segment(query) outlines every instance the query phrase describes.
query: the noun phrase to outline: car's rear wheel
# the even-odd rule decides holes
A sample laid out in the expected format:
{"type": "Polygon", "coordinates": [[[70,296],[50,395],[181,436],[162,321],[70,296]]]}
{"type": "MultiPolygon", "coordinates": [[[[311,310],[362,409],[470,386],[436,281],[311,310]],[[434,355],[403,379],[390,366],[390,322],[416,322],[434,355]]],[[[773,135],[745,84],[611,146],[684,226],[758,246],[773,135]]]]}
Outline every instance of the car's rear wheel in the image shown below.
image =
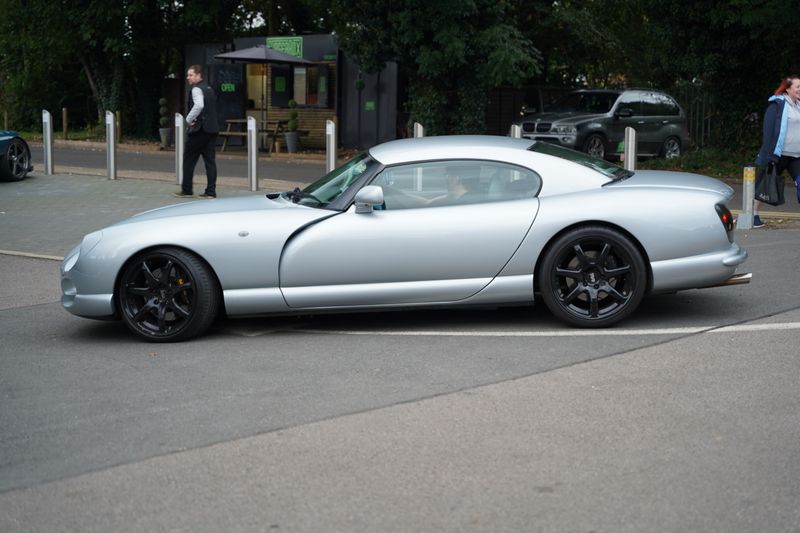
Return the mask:
{"type": "Polygon", "coordinates": [[[647,272],[641,253],[629,238],[614,229],[601,226],[586,226],[569,231],[561,236],[548,247],[539,270],[539,286],[543,300],[554,315],[572,324],[582,327],[603,327],[611,325],[625,318],[638,307],[645,293],[647,285],[647,272]]]}
{"type": "Polygon", "coordinates": [[[25,178],[28,172],[30,165],[30,153],[24,142],[17,138],[10,140],[0,166],[0,178],[6,181],[19,181],[25,178]]]}
{"type": "Polygon", "coordinates": [[[605,155],[605,142],[603,136],[599,134],[592,134],[585,140],[583,149],[586,153],[598,159],[604,159],[605,155]]]}
{"type": "Polygon", "coordinates": [[[661,154],[663,158],[670,159],[676,158],[681,156],[681,144],[679,139],[675,137],[670,137],[665,140],[663,144],[661,154]]]}
{"type": "Polygon", "coordinates": [[[195,255],[177,248],[160,248],[145,252],[135,257],[125,266],[119,279],[117,295],[122,319],[132,332],[143,339],[154,342],[172,342],[186,340],[202,333],[209,328],[220,308],[220,293],[217,281],[207,265],[195,255]]]}

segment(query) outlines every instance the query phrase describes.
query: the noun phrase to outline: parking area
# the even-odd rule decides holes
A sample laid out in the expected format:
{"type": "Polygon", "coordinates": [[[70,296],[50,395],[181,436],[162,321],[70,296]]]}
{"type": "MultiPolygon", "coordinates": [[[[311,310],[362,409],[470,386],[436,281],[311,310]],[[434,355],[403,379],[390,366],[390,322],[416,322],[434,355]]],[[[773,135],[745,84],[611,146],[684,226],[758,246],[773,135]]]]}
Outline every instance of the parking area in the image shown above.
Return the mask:
{"type": "MultiPolygon", "coordinates": [[[[794,282],[800,227],[789,220],[736,235],[751,255],[744,267],[755,275],[750,285],[691,291],[648,298],[634,317],[607,331],[576,330],[556,321],[541,307],[220,320],[209,335],[190,343],[155,345],[135,341],[121,324],[78,319],[59,307],[58,260],[85,233],[136,212],[174,202],[171,183],[124,179],[112,182],[94,176],[35,176],[0,193],[0,251],[3,279],[0,296],[0,531],[207,531],[259,529],[281,531],[790,531],[798,527],[800,390],[795,342],[800,316],[794,282]]],[[[233,187],[228,194],[251,194],[233,187]]]]}

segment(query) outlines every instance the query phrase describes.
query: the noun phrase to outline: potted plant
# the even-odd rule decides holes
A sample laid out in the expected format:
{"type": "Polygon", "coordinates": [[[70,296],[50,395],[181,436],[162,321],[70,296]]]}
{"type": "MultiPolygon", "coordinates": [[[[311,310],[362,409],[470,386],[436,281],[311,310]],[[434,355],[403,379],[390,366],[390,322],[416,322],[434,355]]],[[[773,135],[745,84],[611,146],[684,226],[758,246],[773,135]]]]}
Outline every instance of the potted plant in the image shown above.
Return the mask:
{"type": "Polygon", "coordinates": [[[159,124],[160,146],[160,150],[164,150],[170,146],[172,129],[170,123],[168,114],[167,101],[165,98],[160,98],[158,102],[159,106],[159,124]]]}
{"type": "Polygon", "coordinates": [[[288,101],[289,111],[289,116],[285,136],[287,152],[292,153],[297,152],[299,144],[299,135],[297,131],[297,118],[298,114],[297,109],[297,103],[294,99],[288,101]]]}

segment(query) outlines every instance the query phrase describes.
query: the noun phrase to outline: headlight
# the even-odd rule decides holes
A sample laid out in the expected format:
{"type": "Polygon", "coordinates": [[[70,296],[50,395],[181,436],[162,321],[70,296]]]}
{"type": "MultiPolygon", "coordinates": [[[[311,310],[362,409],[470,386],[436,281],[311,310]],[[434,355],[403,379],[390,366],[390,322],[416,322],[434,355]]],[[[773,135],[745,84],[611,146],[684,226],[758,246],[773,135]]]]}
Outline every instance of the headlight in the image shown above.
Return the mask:
{"type": "Polygon", "coordinates": [[[74,247],[65,257],[62,263],[61,268],[62,273],[70,271],[75,265],[82,254],[86,254],[92,250],[100,241],[102,236],[102,231],[95,231],[85,236],[80,244],[74,247]]]}
{"type": "Polygon", "coordinates": [[[62,274],[69,271],[73,268],[77,261],[79,257],[80,253],[80,245],[77,245],[66,255],[62,263],[61,270],[62,274]]]}
{"type": "Polygon", "coordinates": [[[560,135],[576,135],[577,131],[576,127],[571,125],[554,125],[551,130],[551,132],[560,135]]]}
{"type": "Polygon", "coordinates": [[[89,252],[100,242],[102,235],[102,231],[95,231],[85,236],[81,244],[81,253],[85,254],[89,252]]]}

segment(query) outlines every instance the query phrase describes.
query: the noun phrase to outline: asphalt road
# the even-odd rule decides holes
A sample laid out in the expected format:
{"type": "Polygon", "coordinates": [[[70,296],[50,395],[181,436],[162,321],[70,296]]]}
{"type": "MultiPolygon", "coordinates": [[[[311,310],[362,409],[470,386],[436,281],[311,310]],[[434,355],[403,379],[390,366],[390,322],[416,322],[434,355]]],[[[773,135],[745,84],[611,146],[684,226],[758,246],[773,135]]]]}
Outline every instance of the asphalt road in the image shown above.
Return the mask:
{"type": "MultiPolygon", "coordinates": [[[[717,531],[800,531],[800,382],[796,340],[800,319],[795,279],[800,230],[794,222],[736,234],[750,254],[745,270],[755,274],[751,285],[690,291],[647,299],[638,313],[618,327],[599,332],[572,329],[554,320],[543,307],[221,320],[206,337],[184,344],[152,345],[135,341],[121,324],[80,319],[59,308],[58,261],[4,253],[0,257],[0,531],[717,531]]],[[[167,204],[169,183],[36,174],[27,182],[0,185],[0,250],[58,256],[71,246],[73,234],[90,231],[110,218],[125,216],[124,206],[167,204]]],[[[247,193],[231,186],[225,194],[247,193]]]]}

